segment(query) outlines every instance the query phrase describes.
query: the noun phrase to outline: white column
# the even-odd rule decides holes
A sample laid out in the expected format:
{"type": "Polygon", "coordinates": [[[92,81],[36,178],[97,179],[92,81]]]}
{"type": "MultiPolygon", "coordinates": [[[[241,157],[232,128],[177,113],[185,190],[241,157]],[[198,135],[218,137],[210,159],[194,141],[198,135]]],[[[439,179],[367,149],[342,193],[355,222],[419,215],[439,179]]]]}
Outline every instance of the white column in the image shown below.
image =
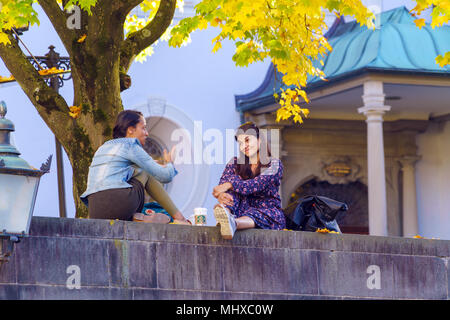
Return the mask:
{"type": "Polygon", "coordinates": [[[416,189],[415,170],[415,163],[421,158],[416,156],[409,156],[399,159],[402,166],[403,178],[403,237],[413,237],[418,234],[418,224],[417,201],[416,189]]]}
{"type": "Polygon", "coordinates": [[[385,164],[383,134],[383,114],[390,110],[390,106],[384,106],[383,82],[379,81],[369,81],[364,83],[364,94],[363,96],[364,106],[358,109],[359,113],[363,113],[366,117],[367,129],[368,184],[369,220],[369,234],[379,236],[387,236],[387,208],[386,193],[385,164]]]}

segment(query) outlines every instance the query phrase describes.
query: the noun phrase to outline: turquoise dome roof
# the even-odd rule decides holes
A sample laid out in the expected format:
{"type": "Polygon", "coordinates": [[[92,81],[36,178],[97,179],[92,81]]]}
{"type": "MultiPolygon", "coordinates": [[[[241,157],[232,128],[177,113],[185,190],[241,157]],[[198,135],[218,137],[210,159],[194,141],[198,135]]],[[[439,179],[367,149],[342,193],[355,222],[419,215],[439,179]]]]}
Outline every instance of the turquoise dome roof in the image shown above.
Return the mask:
{"type": "MultiPolygon", "coordinates": [[[[368,72],[407,74],[416,75],[431,74],[446,77],[450,76],[450,66],[441,67],[435,62],[436,57],[450,51],[450,26],[444,26],[433,28],[428,24],[420,29],[414,23],[415,18],[411,16],[408,10],[404,6],[380,14],[378,18],[380,22],[378,27],[374,30],[359,25],[356,21],[346,22],[342,19],[338,19],[330,29],[326,36],[333,49],[327,56],[323,58],[324,64],[322,68],[328,81],[324,81],[317,77],[309,77],[306,92],[311,91],[316,88],[328,85],[339,80],[344,80],[368,72]]],[[[264,81],[259,88],[248,94],[235,96],[237,110],[244,111],[275,103],[273,94],[280,91],[282,74],[275,74],[273,65],[271,65],[264,81]]]]}

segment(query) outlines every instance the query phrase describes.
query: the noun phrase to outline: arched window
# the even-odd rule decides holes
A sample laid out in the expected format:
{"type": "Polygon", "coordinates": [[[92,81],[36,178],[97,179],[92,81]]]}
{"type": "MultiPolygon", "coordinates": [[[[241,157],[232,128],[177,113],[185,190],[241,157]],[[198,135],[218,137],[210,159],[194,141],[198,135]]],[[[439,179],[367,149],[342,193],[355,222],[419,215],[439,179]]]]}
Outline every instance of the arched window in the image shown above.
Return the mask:
{"type": "Polygon", "coordinates": [[[145,143],[143,147],[146,152],[156,161],[158,161],[158,162],[163,160],[163,150],[168,148],[166,148],[153,138],[151,137],[147,137],[145,143]]]}
{"type": "MultiPolygon", "coordinates": [[[[146,152],[156,161],[162,164],[163,162],[163,150],[166,149],[167,151],[167,147],[166,147],[161,143],[151,136],[148,136],[143,147],[146,152]]],[[[164,189],[168,192],[168,185],[170,184],[163,184],[164,189]]],[[[146,199],[147,202],[150,199],[146,199]]]]}

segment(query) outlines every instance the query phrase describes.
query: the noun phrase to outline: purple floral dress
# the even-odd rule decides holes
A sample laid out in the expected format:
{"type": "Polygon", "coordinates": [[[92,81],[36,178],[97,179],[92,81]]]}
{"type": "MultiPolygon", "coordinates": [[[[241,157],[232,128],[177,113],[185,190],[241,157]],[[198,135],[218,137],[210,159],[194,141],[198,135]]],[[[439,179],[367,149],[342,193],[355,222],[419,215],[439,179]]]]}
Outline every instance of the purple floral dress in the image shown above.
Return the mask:
{"type": "Polygon", "coordinates": [[[257,228],[268,229],[276,229],[280,230],[285,228],[285,218],[281,206],[281,200],[278,192],[283,172],[283,167],[280,159],[272,159],[269,167],[261,169],[260,175],[252,179],[243,180],[236,172],[237,163],[237,159],[235,156],[226,166],[220,180],[219,185],[229,181],[234,189],[227,192],[233,196],[233,206],[226,206],[236,217],[247,216],[253,219],[257,228]]]}

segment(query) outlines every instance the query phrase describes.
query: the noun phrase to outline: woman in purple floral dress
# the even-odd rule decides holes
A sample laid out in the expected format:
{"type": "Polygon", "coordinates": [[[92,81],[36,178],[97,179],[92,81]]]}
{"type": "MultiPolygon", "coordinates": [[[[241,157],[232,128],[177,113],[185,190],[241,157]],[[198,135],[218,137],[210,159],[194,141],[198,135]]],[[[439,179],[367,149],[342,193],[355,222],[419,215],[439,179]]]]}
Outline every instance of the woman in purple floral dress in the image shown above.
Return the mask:
{"type": "Polygon", "coordinates": [[[278,190],[282,179],[283,167],[279,159],[264,157],[261,151],[268,150],[263,148],[263,144],[259,134],[259,129],[252,123],[247,123],[239,127],[235,139],[239,144],[240,158],[233,158],[226,166],[219,183],[214,189],[213,194],[219,202],[214,209],[214,213],[216,220],[221,227],[221,233],[224,238],[229,239],[233,237],[235,230],[255,228],[280,230],[285,228],[285,219],[278,190]],[[263,164],[261,159],[266,159],[263,164]]]}

